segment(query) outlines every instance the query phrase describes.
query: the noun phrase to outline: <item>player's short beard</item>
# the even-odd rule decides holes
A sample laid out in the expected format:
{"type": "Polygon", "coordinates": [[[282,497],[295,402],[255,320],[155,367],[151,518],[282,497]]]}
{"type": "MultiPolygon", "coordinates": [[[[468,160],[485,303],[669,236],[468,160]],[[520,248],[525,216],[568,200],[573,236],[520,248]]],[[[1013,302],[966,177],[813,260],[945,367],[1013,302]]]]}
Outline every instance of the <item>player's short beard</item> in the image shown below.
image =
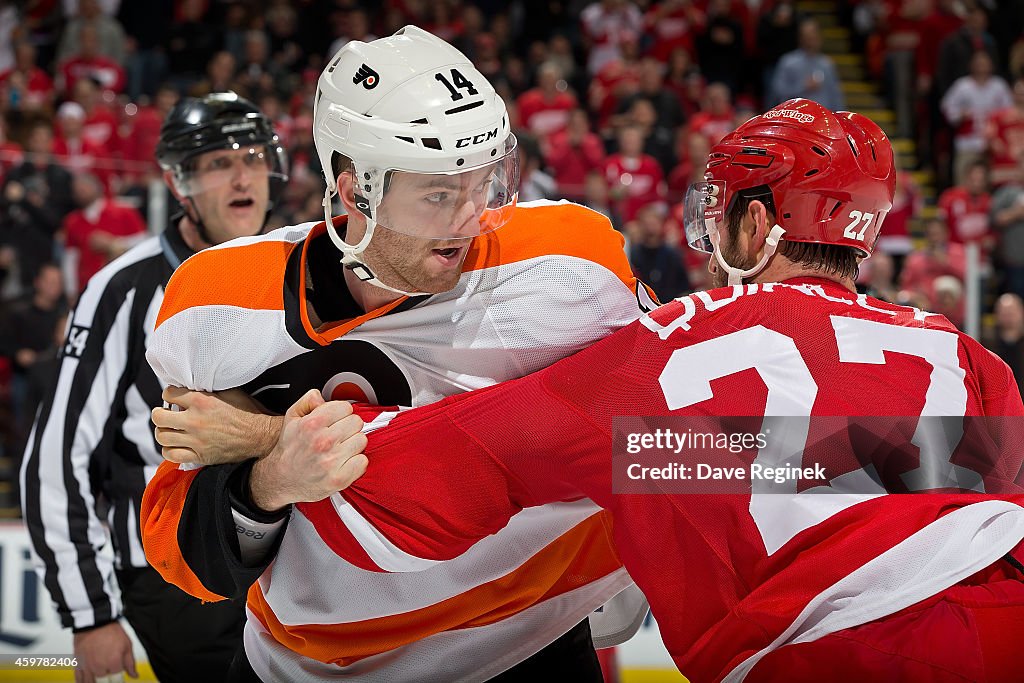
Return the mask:
{"type": "MultiPolygon", "coordinates": [[[[753,267],[757,260],[747,255],[740,254],[738,247],[736,246],[737,240],[730,238],[727,244],[720,245],[721,253],[726,263],[733,268],[741,270],[747,270],[753,267]]],[[[712,256],[716,261],[716,267],[711,276],[713,287],[723,287],[729,285],[729,272],[722,268],[721,264],[717,262],[717,256],[712,256]]]]}

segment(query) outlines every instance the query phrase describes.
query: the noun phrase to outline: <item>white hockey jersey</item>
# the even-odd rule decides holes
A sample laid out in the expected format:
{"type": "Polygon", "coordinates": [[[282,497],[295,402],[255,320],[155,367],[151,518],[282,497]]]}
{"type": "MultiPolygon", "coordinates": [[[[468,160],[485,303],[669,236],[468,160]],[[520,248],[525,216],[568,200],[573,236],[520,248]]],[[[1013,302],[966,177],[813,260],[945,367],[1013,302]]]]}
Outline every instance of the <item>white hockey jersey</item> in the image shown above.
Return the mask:
{"type": "MultiPolygon", "coordinates": [[[[313,329],[306,315],[305,282],[308,243],[326,230],[323,224],[308,224],[233,242],[196,254],[171,279],[147,357],[163,382],[208,391],[242,387],[269,408],[281,412],[311,387],[321,388],[326,398],[364,398],[380,405],[424,405],[443,397],[531,373],[577,351],[634,320],[655,305],[648,290],[633,277],[622,248],[623,239],[601,215],[572,203],[520,205],[511,223],[474,241],[455,289],[426,298],[406,298],[326,329],[313,329]]],[[[459,557],[411,574],[375,561],[384,537],[360,535],[353,508],[337,495],[318,504],[296,506],[274,563],[249,591],[245,652],[263,680],[483,681],[529,657],[632,584],[610,547],[609,519],[587,499],[531,509],[459,557]]],[[[148,488],[141,515],[148,558],[165,578],[202,599],[218,599],[193,572],[178,543],[181,511],[195,473],[165,462],[148,488]]],[[[616,610],[607,610],[593,625],[596,644],[607,647],[630,636],[647,608],[634,586],[616,610]]]]}

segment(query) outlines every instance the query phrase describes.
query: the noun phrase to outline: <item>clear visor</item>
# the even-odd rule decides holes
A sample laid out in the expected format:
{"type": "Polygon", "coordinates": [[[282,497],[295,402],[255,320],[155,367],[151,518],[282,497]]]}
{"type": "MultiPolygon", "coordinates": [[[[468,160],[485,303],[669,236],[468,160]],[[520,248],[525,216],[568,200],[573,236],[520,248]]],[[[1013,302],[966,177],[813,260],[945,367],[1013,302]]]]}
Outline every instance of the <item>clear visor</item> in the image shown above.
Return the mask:
{"type": "Polygon", "coordinates": [[[519,159],[514,136],[510,135],[502,155],[491,162],[464,171],[441,173],[415,173],[392,170],[386,174],[383,197],[374,212],[377,224],[386,229],[407,235],[434,240],[466,239],[495,230],[509,221],[517,202],[519,182],[519,159]]]}
{"type": "Polygon", "coordinates": [[[714,249],[710,237],[711,230],[716,230],[719,223],[724,217],[725,181],[705,181],[691,184],[684,200],[684,228],[687,242],[691,248],[707,253],[713,253],[714,249]]]}
{"type": "Polygon", "coordinates": [[[175,176],[175,187],[182,196],[191,197],[231,187],[240,195],[248,196],[255,201],[268,201],[271,187],[287,180],[287,164],[285,152],[279,145],[255,145],[247,147],[209,151],[188,160],[181,171],[175,176]]]}

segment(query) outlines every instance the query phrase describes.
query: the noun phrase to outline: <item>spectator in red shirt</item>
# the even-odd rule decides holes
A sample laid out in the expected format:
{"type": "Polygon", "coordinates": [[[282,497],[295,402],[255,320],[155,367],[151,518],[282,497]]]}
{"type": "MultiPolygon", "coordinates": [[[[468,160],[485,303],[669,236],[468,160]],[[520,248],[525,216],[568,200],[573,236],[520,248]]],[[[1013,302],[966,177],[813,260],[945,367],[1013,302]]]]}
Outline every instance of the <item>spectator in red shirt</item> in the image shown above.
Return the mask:
{"type": "Polygon", "coordinates": [[[963,184],[949,188],[940,195],[938,202],[938,208],[950,229],[950,241],[957,243],[980,242],[986,254],[994,242],[989,220],[991,199],[988,180],[988,163],[979,160],[970,164],[965,172],[963,184]]]}
{"type": "Polygon", "coordinates": [[[900,278],[901,289],[909,290],[913,293],[923,294],[930,301],[936,301],[935,282],[937,278],[947,275],[955,276],[962,284],[965,276],[966,264],[964,249],[961,244],[950,242],[948,227],[942,219],[932,219],[927,222],[925,229],[925,237],[926,243],[924,247],[909,254],[904,263],[900,278]]]}
{"type": "Polygon", "coordinates": [[[590,109],[597,114],[596,128],[602,135],[606,134],[612,117],[623,100],[638,92],[640,83],[640,70],[638,58],[638,48],[636,40],[625,40],[620,44],[621,58],[608,61],[591,81],[588,91],[588,100],[590,109]]]}
{"type": "Polygon", "coordinates": [[[166,115],[178,100],[179,92],[167,84],[157,90],[153,105],[126,105],[126,115],[118,129],[119,140],[118,144],[124,164],[124,175],[130,181],[137,181],[151,171],[158,171],[159,168],[155,161],[155,152],[161,126],[166,115]]]}
{"type": "Polygon", "coordinates": [[[989,119],[986,129],[986,136],[991,157],[991,178],[993,187],[999,187],[1007,183],[1024,181],[1021,171],[1024,160],[1024,77],[1018,77],[1013,84],[1012,93],[1013,105],[996,111],[989,119]]]}
{"type": "Polygon", "coordinates": [[[990,278],[992,274],[992,253],[997,241],[990,219],[991,197],[989,190],[988,171],[988,163],[980,160],[971,164],[965,172],[963,184],[948,189],[939,198],[938,205],[940,212],[950,229],[950,242],[965,244],[973,243],[979,246],[979,261],[978,266],[981,284],[980,289],[982,294],[987,291],[990,278]]]}
{"type": "Polygon", "coordinates": [[[679,129],[676,145],[679,162],[672,170],[668,178],[668,200],[674,204],[683,200],[687,191],[691,185],[702,180],[707,168],[707,157],[710,151],[710,144],[706,136],[698,134],[689,133],[684,129],[679,129]]]}
{"type": "Polygon", "coordinates": [[[958,0],[937,0],[936,7],[924,18],[919,41],[916,48],[915,61],[918,91],[921,95],[928,93],[932,87],[938,63],[941,44],[949,36],[957,32],[964,23],[957,10],[958,0]]]}
{"type": "Polygon", "coordinates": [[[589,46],[588,71],[592,74],[598,74],[606,65],[623,58],[622,49],[625,43],[636,43],[643,30],[643,15],[634,3],[627,0],[600,0],[585,7],[580,16],[584,36],[589,46]]]}
{"type": "Polygon", "coordinates": [[[931,9],[928,0],[903,0],[889,3],[889,11],[884,33],[884,77],[888,98],[895,111],[901,137],[911,137],[915,129],[915,98],[916,92],[915,57],[925,26],[924,21],[931,9]]]}
{"type": "Polygon", "coordinates": [[[645,32],[653,38],[653,44],[650,49],[650,55],[662,63],[668,62],[673,50],[682,49],[692,56],[694,52],[694,36],[703,30],[705,19],[704,13],[698,8],[692,0],[663,0],[653,5],[644,16],[645,32]]]}
{"type": "Polygon", "coordinates": [[[568,86],[560,67],[552,62],[543,62],[537,72],[537,87],[528,90],[519,97],[517,103],[521,125],[528,129],[531,133],[540,138],[544,138],[554,133],[564,130],[568,121],[569,114],[577,105],[576,97],[569,91],[568,86]]]}
{"type": "Polygon", "coordinates": [[[128,249],[145,236],[145,224],[139,212],[131,207],[120,205],[105,197],[102,184],[95,176],[85,173],[77,173],[73,180],[73,191],[76,202],[80,208],[70,213],[65,219],[62,227],[65,250],[66,284],[69,288],[69,299],[74,301],[87,284],[88,280],[108,262],[128,249]]]}
{"type": "Polygon", "coordinates": [[[645,204],[663,199],[665,193],[663,172],[658,162],[652,157],[643,153],[644,139],[642,130],[636,126],[624,126],[618,133],[619,151],[607,158],[604,167],[611,197],[615,204],[616,212],[624,223],[632,221],[640,208],[645,204]]]}
{"type": "Polygon", "coordinates": [[[53,150],[58,160],[69,172],[94,174],[102,181],[105,189],[109,192],[111,179],[114,174],[114,160],[106,147],[84,137],[85,111],[77,102],[67,101],[59,107],[56,118],[54,145],[53,150]]]}
{"type": "Polygon", "coordinates": [[[86,117],[83,132],[83,136],[94,143],[106,147],[111,153],[115,153],[117,118],[112,109],[104,103],[98,83],[91,78],[85,77],[78,80],[75,84],[73,91],[73,100],[79,104],[85,112],[86,117]]]}
{"type": "Polygon", "coordinates": [[[13,109],[27,111],[47,109],[51,106],[55,97],[55,90],[53,82],[47,73],[36,65],[36,48],[25,39],[15,43],[15,64],[13,68],[0,73],[0,88],[4,95],[4,102],[13,109]]]}
{"type": "Polygon", "coordinates": [[[60,65],[61,92],[71,92],[80,78],[89,78],[97,82],[103,90],[118,94],[125,89],[125,72],[121,65],[100,53],[96,29],[92,24],[86,24],[81,27],[79,35],[79,49],[60,65]]]}
{"type": "Polygon", "coordinates": [[[735,128],[735,113],[731,101],[730,89],[724,83],[711,83],[706,89],[701,111],[692,117],[687,126],[689,132],[699,134],[706,137],[710,145],[717,144],[724,136],[735,128]]]}
{"type": "Polygon", "coordinates": [[[937,0],[935,8],[923,20],[920,38],[914,56],[914,64],[916,73],[917,107],[917,141],[918,159],[929,165],[934,165],[937,153],[945,158],[950,141],[948,128],[940,109],[941,92],[937,84],[937,77],[940,49],[944,41],[963,26],[959,0],[937,0]]]}
{"type": "Polygon", "coordinates": [[[557,184],[558,194],[573,201],[581,201],[584,196],[584,187],[587,174],[592,169],[602,168],[605,160],[605,150],[601,138],[591,131],[587,113],[581,109],[575,109],[570,112],[567,128],[555,133],[548,139],[546,147],[546,162],[557,184]]]}
{"type": "Polygon", "coordinates": [[[910,220],[918,214],[923,204],[920,190],[910,174],[903,170],[898,170],[893,206],[885,220],[885,230],[878,237],[875,252],[882,251],[888,254],[893,258],[896,274],[900,273],[906,255],[912,251],[913,245],[910,235],[910,220]]]}
{"type": "Polygon", "coordinates": [[[626,125],[634,125],[641,128],[645,142],[643,152],[654,158],[661,166],[663,173],[667,174],[675,165],[676,161],[673,130],[666,128],[662,128],[657,125],[658,117],[656,110],[651,101],[645,98],[633,99],[627,111],[616,118],[616,129],[626,125]]]}

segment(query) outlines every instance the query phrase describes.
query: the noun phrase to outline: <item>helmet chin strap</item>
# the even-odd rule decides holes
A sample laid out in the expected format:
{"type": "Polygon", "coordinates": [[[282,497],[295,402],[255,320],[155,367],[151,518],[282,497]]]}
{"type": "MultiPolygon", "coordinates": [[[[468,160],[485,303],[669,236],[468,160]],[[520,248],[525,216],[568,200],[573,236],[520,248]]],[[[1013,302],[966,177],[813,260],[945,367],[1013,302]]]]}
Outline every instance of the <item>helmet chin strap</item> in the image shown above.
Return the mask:
{"type": "Polygon", "coordinates": [[[326,228],[329,236],[334,244],[342,253],[341,264],[347,269],[353,272],[360,281],[368,283],[382,289],[405,296],[415,296],[425,293],[404,291],[387,285],[380,280],[360,257],[371,241],[377,224],[375,219],[366,216],[366,230],[364,236],[355,246],[346,242],[334,227],[331,209],[331,189],[326,188],[323,203],[326,228]]]}
{"type": "Polygon", "coordinates": [[[196,230],[198,237],[205,243],[212,246],[217,244],[210,236],[206,226],[192,197],[186,196],[182,205],[185,216],[189,218],[196,230]],[[188,207],[191,207],[192,213],[188,212],[188,207]]]}
{"type": "Polygon", "coordinates": [[[742,285],[744,279],[755,276],[763,270],[777,250],[778,244],[785,232],[781,225],[775,224],[766,238],[764,254],[760,260],[751,269],[743,270],[734,267],[727,263],[720,247],[720,233],[716,225],[709,226],[708,235],[713,245],[715,257],[720,267],[729,274],[728,285],[742,285]]]}

